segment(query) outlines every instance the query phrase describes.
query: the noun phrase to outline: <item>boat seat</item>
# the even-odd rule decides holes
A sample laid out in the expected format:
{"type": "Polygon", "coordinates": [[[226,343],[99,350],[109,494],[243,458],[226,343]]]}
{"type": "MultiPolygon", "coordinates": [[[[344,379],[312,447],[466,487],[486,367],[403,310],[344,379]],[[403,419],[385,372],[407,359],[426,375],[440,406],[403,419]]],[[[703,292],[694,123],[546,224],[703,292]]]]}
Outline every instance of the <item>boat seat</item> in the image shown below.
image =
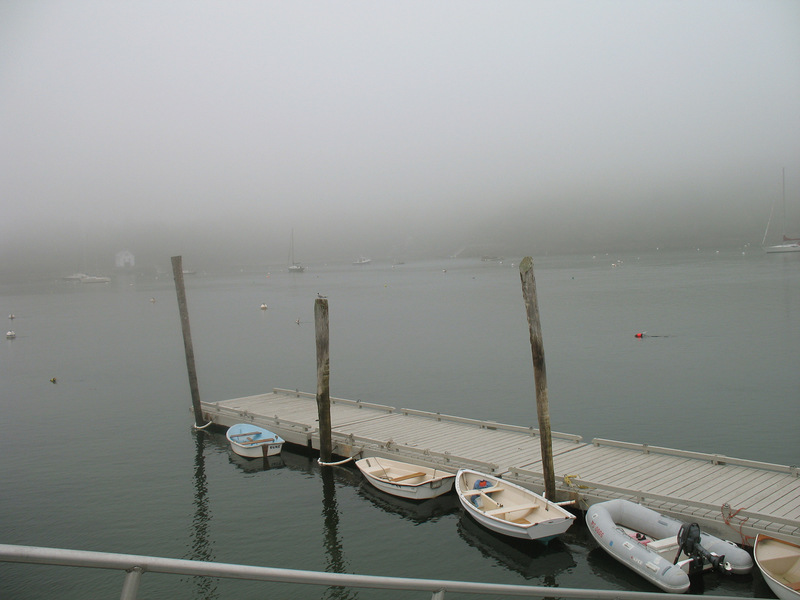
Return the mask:
{"type": "Polygon", "coordinates": [[[463,492],[463,496],[468,497],[478,495],[482,493],[487,494],[493,492],[500,491],[504,489],[500,486],[496,486],[488,488],[476,489],[463,492]]]}
{"type": "Polygon", "coordinates": [[[770,558],[760,560],[760,564],[767,569],[782,583],[796,590],[800,590],[800,558],[793,556],[778,556],[770,558]]]}
{"type": "Polygon", "coordinates": [[[677,536],[674,537],[664,538],[650,541],[647,545],[650,549],[659,552],[669,549],[673,548],[677,548],[678,544],[677,540],[677,536]]]}
{"type": "Polygon", "coordinates": [[[395,482],[402,481],[413,478],[418,477],[422,477],[426,474],[422,472],[415,472],[412,473],[396,477],[387,478],[388,481],[395,482]]]}
{"type": "Polygon", "coordinates": [[[786,581],[787,585],[794,590],[800,591],[800,558],[798,558],[792,566],[785,572],[783,576],[786,581]]]}
{"type": "Polygon", "coordinates": [[[494,516],[505,513],[535,509],[540,505],[537,503],[531,503],[529,504],[525,504],[506,506],[499,508],[486,511],[485,512],[486,515],[494,516]]]}
{"type": "Polygon", "coordinates": [[[239,433],[233,434],[232,433],[230,437],[237,437],[255,435],[257,435],[261,432],[257,431],[252,431],[254,432],[239,433]]]}
{"type": "Polygon", "coordinates": [[[241,445],[251,445],[265,443],[270,442],[274,442],[276,438],[264,438],[260,439],[245,441],[239,441],[235,442],[241,445]]]}

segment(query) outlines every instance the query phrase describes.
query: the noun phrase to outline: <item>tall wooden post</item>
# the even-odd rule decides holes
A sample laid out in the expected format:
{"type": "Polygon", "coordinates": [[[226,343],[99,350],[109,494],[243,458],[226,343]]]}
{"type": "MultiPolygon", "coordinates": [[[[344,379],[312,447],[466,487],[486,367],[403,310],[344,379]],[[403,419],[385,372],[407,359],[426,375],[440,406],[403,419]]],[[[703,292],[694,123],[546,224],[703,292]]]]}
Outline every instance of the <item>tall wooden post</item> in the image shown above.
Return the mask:
{"type": "Polygon", "coordinates": [[[204,425],[197,378],[190,328],[182,265],[182,256],[175,256],[171,258],[177,295],[178,304],[181,321],[187,368],[190,386],[195,423],[199,427],[204,425]]]}
{"type": "Polygon", "coordinates": [[[540,434],[541,454],[545,486],[545,496],[552,501],[556,500],[555,476],[554,470],[547,384],[544,352],[532,258],[526,256],[520,264],[520,275],[530,333],[531,347],[534,371],[537,412],[540,434]]]}
{"type": "Polygon", "coordinates": [[[314,301],[317,368],[317,393],[316,398],[318,410],[320,438],[320,462],[325,463],[331,461],[332,453],[332,447],[329,380],[330,374],[329,349],[329,324],[327,299],[319,298],[314,301]]]}

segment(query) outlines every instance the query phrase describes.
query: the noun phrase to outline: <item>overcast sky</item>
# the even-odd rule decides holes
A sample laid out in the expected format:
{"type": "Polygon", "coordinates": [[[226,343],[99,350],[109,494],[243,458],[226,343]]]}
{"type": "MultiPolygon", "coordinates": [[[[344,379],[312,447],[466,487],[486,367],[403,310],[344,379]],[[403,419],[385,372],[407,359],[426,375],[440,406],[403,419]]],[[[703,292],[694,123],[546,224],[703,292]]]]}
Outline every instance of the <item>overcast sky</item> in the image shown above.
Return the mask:
{"type": "Polygon", "coordinates": [[[83,247],[129,249],[136,254],[224,255],[247,256],[252,263],[286,260],[291,229],[300,260],[437,251],[454,252],[469,243],[522,254],[566,251],[579,242],[586,251],[677,244],[760,244],[772,204],[781,200],[781,168],[800,229],[800,3],[795,0],[609,1],[265,1],[70,1],[4,0],[0,4],[0,243],[5,266],[28,255],[83,247]]]}

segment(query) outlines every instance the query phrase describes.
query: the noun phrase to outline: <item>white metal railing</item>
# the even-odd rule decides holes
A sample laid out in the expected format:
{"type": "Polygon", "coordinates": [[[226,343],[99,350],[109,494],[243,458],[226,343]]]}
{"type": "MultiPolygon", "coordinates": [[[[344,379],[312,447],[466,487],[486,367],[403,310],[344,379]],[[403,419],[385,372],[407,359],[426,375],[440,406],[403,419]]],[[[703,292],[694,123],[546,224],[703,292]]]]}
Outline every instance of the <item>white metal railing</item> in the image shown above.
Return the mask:
{"type": "MultiPolygon", "coordinates": [[[[429,592],[432,600],[444,600],[446,592],[486,595],[515,596],[534,598],[568,598],[608,600],[685,600],[691,595],[656,592],[636,592],[566,588],[407,578],[334,573],[220,563],[101,552],[16,545],[0,544],[0,561],[22,563],[120,570],[125,572],[120,600],[136,600],[142,575],[148,572],[190,576],[198,576],[338,587],[429,592]]],[[[701,600],[735,600],[731,597],[703,595],[701,600]]]]}

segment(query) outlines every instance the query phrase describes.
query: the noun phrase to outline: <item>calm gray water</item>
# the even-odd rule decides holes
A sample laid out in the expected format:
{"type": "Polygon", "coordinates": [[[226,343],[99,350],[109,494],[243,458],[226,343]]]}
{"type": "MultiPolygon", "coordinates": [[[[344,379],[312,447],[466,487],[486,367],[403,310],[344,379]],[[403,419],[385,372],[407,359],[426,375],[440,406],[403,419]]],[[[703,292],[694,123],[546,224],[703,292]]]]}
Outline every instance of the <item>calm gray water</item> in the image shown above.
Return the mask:
{"type": "MultiPolygon", "coordinates": [[[[286,450],[265,469],[262,461],[246,461],[231,454],[221,433],[193,433],[189,391],[174,285],[170,275],[155,276],[116,275],[111,285],[83,285],[55,280],[0,285],[0,315],[14,314],[15,340],[0,342],[0,542],[198,559],[290,568],[566,587],[654,590],[596,548],[581,523],[547,548],[504,540],[487,532],[462,515],[453,496],[415,506],[367,489],[354,468],[337,468],[324,477],[314,458],[286,450]]],[[[638,256],[550,257],[535,260],[553,428],[561,432],[695,450],[784,464],[800,464],[798,337],[800,330],[800,256],[699,252],[687,254],[655,253],[638,256]]],[[[312,265],[305,274],[290,275],[279,267],[253,272],[207,273],[185,278],[201,397],[209,401],[256,394],[278,387],[316,391],[313,304],[318,292],[329,296],[332,395],[521,425],[536,425],[530,346],[517,265],[457,259],[396,265],[312,265]]],[[[119,573],[0,563],[0,598],[118,598],[123,578],[119,573]]],[[[384,598],[388,594],[148,575],[143,578],[142,598],[384,598]]],[[[706,578],[707,593],[771,597],[759,575],[737,579],[706,578]]]]}

